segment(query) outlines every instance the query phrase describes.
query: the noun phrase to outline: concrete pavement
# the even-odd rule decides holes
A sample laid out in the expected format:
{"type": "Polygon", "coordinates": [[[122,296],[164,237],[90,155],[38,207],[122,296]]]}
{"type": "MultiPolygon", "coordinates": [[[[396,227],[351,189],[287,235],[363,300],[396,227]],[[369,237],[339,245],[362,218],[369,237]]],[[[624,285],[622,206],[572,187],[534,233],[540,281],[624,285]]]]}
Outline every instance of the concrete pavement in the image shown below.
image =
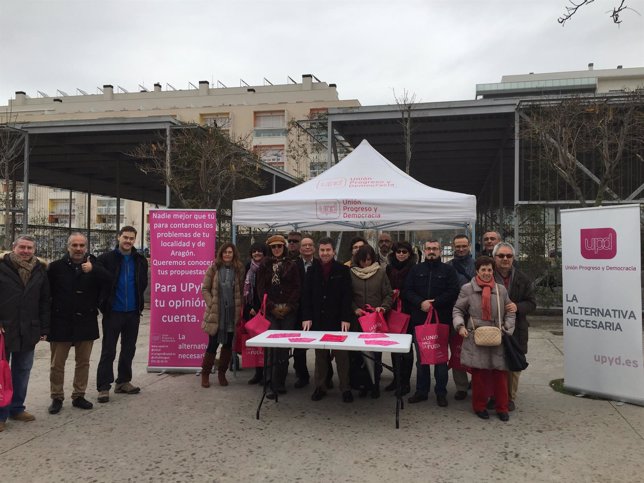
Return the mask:
{"type": "MultiPolygon", "coordinates": [[[[471,400],[455,401],[450,380],[449,408],[439,408],[433,397],[427,402],[404,406],[398,431],[394,426],[394,398],[387,392],[378,400],[356,398],[354,404],[343,404],[336,388],[320,403],[309,400],[313,388],[293,389],[294,375],[289,373],[288,393],[277,402],[265,401],[260,420],[254,418],[260,394],[258,387],[245,384],[252,371],[240,371],[236,379],[229,373],[230,386],[203,389],[194,374],[148,374],[146,370],[149,326],[147,311],[143,319],[132,381],[143,388],[139,395],[112,394],[109,404],[96,403],[95,374],[101,343],[94,345],[88,399],[95,403],[94,410],[84,411],[72,407],[69,397],[59,415],[49,415],[49,344],[38,344],[26,407],[38,417],[31,423],[8,421],[6,430],[0,434],[0,482],[130,481],[180,482],[289,481],[392,481],[412,482],[491,481],[644,482],[644,407],[568,396],[552,391],[549,381],[563,377],[563,343],[561,317],[535,318],[530,335],[529,367],[521,377],[517,409],[508,423],[501,423],[492,413],[489,421],[481,421],[471,411],[471,400]]],[[[66,372],[66,392],[70,394],[74,357],[70,354],[66,372]]],[[[309,370],[313,370],[313,352],[308,351],[309,370]]],[[[383,373],[383,387],[392,377],[383,373]]]]}

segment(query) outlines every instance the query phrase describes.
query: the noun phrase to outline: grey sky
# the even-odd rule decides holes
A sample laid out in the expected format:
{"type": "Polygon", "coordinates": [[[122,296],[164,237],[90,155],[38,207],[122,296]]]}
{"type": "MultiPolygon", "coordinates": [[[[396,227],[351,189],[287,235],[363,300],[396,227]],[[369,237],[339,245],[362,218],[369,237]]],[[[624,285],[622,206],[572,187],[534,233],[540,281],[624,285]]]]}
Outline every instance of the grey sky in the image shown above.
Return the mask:
{"type": "Polygon", "coordinates": [[[38,89],[54,97],[57,88],[72,95],[79,88],[94,94],[104,84],[119,85],[132,92],[141,84],[150,89],[155,81],[182,89],[201,80],[220,81],[229,87],[240,86],[240,78],[252,85],[262,85],[264,77],[276,84],[285,83],[288,75],[299,82],[302,74],[310,73],[325,81],[337,84],[341,99],[359,99],[363,105],[393,103],[393,91],[409,90],[421,101],[473,99],[476,83],[498,82],[503,74],[586,69],[589,62],[594,62],[595,68],[644,67],[644,0],[627,1],[637,12],[624,12],[621,26],[615,26],[606,14],[618,0],[597,0],[582,10],[563,28],[557,22],[567,0],[424,0],[420,1],[390,0],[142,0],[0,0],[0,105],[5,105],[18,89],[35,98],[38,89]]]}

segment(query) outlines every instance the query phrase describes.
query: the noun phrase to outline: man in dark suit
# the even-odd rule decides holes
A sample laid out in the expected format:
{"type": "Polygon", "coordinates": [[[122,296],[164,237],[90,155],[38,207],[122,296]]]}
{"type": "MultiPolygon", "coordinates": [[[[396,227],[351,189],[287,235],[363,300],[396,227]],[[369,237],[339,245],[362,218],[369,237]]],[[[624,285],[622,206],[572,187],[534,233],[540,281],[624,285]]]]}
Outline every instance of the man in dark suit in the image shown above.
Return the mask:
{"type": "MultiPolygon", "coordinates": [[[[349,331],[352,314],[351,304],[352,298],[352,291],[350,273],[348,268],[335,260],[334,241],[329,237],[319,240],[319,263],[314,264],[307,273],[302,299],[302,307],[303,319],[302,326],[304,330],[341,331],[349,331]]],[[[313,401],[319,401],[324,397],[329,388],[327,384],[328,368],[331,357],[331,351],[315,349],[315,373],[314,377],[315,389],[311,397],[313,401]]],[[[349,370],[349,359],[347,351],[332,351],[335,359],[343,401],[348,403],[353,401],[353,396],[350,389],[349,370]]]]}

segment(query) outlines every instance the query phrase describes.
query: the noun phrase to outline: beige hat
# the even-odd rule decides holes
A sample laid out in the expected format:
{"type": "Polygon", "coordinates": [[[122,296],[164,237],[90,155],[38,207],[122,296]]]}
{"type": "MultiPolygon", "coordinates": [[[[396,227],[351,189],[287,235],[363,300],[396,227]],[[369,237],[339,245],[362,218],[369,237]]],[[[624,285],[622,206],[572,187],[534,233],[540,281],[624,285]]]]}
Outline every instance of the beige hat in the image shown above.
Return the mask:
{"type": "Polygon", "coordinates": [[[281,244],[286,245],[287,241],[285,237],[281,235],[274,235],[270,237],[269,237],[266,243],[269,247],[273,244],[281,244]]]}

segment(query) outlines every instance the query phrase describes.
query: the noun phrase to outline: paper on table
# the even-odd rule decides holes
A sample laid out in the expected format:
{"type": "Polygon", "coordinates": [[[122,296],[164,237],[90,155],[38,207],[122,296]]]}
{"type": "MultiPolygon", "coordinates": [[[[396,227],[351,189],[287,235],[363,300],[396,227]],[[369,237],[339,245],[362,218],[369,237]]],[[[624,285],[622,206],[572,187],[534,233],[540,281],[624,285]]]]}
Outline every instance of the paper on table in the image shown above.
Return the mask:
{"type": "Polygon", "coordinates": [[[266,338],[285,338],[298,337],[301,335],[298,331],[297,333],[275,333],[271,334],[266,338]]]}
{"type": "Polygon", "coordinates": [[[382,340],[368,339],[363,342],[367,345],[374,345],[385,346],[396,345],[399,343],[398,342],[391,340],[382,340]]]}
{"type": "Polygon", "coordinates": [[[390,337],[387,334],[383,333],[363,333],[358,336],[359,339],[381,339],[390,337]]]}
{"type": "Polygon", "coordinates": [[[315,338],[297,337],[289,337],[289,342],[303,343],[307,343],[312,342],[316,340],[315,338]]]}
{"type": "Polygon", "coordinates": [[[344,335],[328,334],[324,334],[320,340],[320,341],[325,342],[343,342],[346,340],[348,336],[344,335]]]}

